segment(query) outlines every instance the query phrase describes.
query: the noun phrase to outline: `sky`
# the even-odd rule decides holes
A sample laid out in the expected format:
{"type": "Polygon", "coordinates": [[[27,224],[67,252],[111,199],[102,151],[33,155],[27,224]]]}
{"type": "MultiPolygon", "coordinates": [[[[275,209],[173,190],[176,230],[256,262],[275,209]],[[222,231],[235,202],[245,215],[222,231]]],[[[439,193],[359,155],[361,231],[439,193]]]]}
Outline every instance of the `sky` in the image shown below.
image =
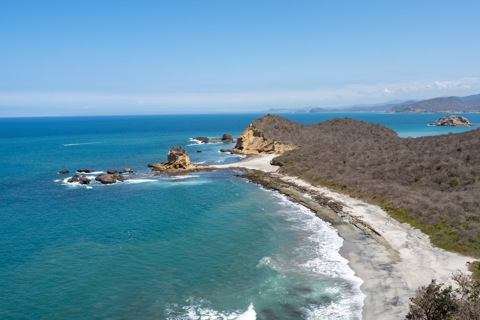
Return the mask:
{"type": "Polygon", "coordinates": [[[398,99],[425,99],[443,96],[464,96],[480,93],[480,18],[480,1],[393,1],[283,1],[215,0],[193,1],[87,1],[7,1],[0,1],[0,117],[26,116],[105,115],[257,112],[273,108],[338,107],[356,104],[378,103],[398,99]]]}

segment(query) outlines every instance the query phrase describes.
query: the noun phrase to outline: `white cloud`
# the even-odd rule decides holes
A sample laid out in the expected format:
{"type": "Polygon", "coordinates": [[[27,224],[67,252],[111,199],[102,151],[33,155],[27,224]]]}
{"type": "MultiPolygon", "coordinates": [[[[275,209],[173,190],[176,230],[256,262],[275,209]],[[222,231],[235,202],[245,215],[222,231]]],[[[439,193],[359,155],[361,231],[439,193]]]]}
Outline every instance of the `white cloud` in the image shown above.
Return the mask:
{"type": "Polygon", "coordinates": [[[480,78],[463,78],[443,81],[431,81],[403,83],[380,83],[368,85],[353,84],[331,88],[326,87],[313,90],[272,91],[189,93],[134,93],[128,94],[53,92],[0,92],[0,105],[6,106],[27,105],[31,106],[40,105],[61,105],[78,103],[107,104],[111,103],[138,104],[157,106],[170,105],[186,105],[190,106],[201,105],[240,105],[244,106],[251,105],[274,104],[291,105],[314,104],[318,105],[339,106],[349,102],[360,103],[382,102],[387,93],[389,99],[404,98],[418,98],[423,99],[449,95],[466,95],[480,93],[480,78]]]}

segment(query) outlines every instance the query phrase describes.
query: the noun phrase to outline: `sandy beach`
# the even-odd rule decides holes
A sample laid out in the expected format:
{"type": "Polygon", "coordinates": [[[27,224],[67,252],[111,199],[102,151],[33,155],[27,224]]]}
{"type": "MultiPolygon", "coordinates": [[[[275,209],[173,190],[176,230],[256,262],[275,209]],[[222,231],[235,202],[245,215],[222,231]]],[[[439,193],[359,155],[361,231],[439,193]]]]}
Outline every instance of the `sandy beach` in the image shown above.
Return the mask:
{"type": "Polygon", "coordinates": [[[278,178],[285,181],[292,182],[307,189],[327,196],[344,204],[344,212],[367,223],[387,241],[389,246],[395,250],[398,254],[395,260],[385,246],[368,237],[355,238],[341,234],[345,241],[339,253],[349,260],[349,265],[364,282],[361,287],[362,292],[366,295],[363,308],[363,319],[403,319],[408,311],[409,299],[418,287],[429,283],[433,278],[442,283],[450,283],[450,275],[458,270],[468,272],[466,262],[474,259],[445,251],[432,246],[426,235],[406,224],[402,224],[392,218],[379,207],[329,190],[321,187],[315,187],[302,180],[274,173],[279,167],[270,165],[270,161],[277,155],[270,154],[256,156],[243,162],[228,165],[210,166],[214,168],[241,168],[254,169],[272,173],[278,178]]]}

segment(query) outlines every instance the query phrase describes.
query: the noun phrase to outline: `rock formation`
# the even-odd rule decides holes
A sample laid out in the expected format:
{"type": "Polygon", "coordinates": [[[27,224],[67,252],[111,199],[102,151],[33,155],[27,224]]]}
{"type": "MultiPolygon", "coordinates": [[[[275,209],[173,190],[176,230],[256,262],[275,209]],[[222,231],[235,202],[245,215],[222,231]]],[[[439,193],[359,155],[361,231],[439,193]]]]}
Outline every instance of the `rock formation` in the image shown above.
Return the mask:
{"type": "Polygon", "coordinates": [[[223,141],[221,142],[234,142],[234,140],[232,136],[233,135],[225,134],[224,134],[221,140],[223,141]]]}
{"type": "Polygon", "coordinates": [[[180,147],[173,146],[168,153],[168,162],[164,162],[159,164],[148,164],[148,167],[153,167],[152,171],[161,171],[167,173],[177,171],[188,170],[196,168],[197,166],[191,163],[188,156],[188,152],[180,147]]]}
{"type": "Polygon", "coordinates": [[[466,118],[458,116],[450,115],[451,116],[444,117],[439,119],[430,125],[435,126],[475,126],[469,122],[466,118]]]}
{"type": "Polygon", "coordinates": [[[109,174],[113,174],[117,173],[117,170],[115,169],[108,169],[107,172],[109,174]]]}
{"type": "Polygon", "coordinates": [[[77,172],[82,173],[93,173],[94,171],[94,169],[78,169],[77,172]]]}
{"type": "Polygon", "coordinates": [[[121,173],[133,173],[133,169],[132,171],[130,168],[126,168],[122,170],[121,173]]]}
{"type": "Polygon", "coordinates": [[[117,175],[101,174],[95,178],[95,180],[100,182],[103,184],[112,184],[118,182],[116,181],[124,182],[125,180],[124,176],[122,175],[117,175]]]}
{"type": "Polygon", "coordinates": [[[280,153],[300,148],[295,144],[276,141],[266,138],[263,131],[250,124],[248,128],[238,137],[236,145],[234,149],[223,149],[219,151],[224,152],[229,152],[237,154],[265,154],[280,153]]]}
{"type": "Polygon", "coordinates": [[[69,170],[62,170],[57,173],[61,174],[65,174],[69,173],[69,170]]]}
{"type": "Polygon", "coordinates": [[[66,181],[69,183],[78,182],[80,183],[78,184],[90,184],[90,181],[92,181],[84,176],[86,175],[75,175],[66,181]]]}

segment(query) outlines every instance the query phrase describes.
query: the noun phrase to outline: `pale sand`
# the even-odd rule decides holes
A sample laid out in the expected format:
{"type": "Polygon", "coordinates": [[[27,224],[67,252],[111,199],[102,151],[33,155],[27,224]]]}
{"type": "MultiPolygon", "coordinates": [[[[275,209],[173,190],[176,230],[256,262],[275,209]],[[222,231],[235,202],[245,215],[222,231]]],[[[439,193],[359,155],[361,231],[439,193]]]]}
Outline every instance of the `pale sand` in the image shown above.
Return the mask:
{"type": "Polygon", "coordinates": [[[260,170],[266,172],[275,172],[280,167],[271,165],[270,162],[273,158],[277,156],[276,154],[260,154],[262,155],[257,155],[247,160],[232,164],[216,165],[212,165],[208,167],[215,168],[223,169],[232,168],[236,168],[240,167],[243,168],[260,170]]]}
{"type": "MultiPolygon", "coordinates": [[[[392,247],[400,253],[401,262],[393,263],[387,255],[386,249],[370,238],[359,240],[349,239],[345,241],[340,253],[349,260],[350,266],[363,281],[361,289],[366,296],[363,309],[363,319],[403,319],[408,311],[409,299],[419,286],[428,284],[433,279],[437,279],[437,282],[451,283],[450,275],[458,270],[468,272],[466,262],[474,259],[454,254],[432,246],[427,236],[420,231],[406,224],[402,224],[392,218],[378,206],[369,204],[342,194],[335,193],[326,188],[314,187],[306,182],[297,178],[279,175],[281,179],[293,181],[297,184],[322,193],[329,197],[336,199],[346,204],[344,210],[368,223],[388,241],[392,247]]],[[[270,165],[270,161],[277,155],[260,155],[252,159],[231,165],[213,166],[221,168],[240,167],[271,172],[275,172],[279,167],[270,165]]]]}

